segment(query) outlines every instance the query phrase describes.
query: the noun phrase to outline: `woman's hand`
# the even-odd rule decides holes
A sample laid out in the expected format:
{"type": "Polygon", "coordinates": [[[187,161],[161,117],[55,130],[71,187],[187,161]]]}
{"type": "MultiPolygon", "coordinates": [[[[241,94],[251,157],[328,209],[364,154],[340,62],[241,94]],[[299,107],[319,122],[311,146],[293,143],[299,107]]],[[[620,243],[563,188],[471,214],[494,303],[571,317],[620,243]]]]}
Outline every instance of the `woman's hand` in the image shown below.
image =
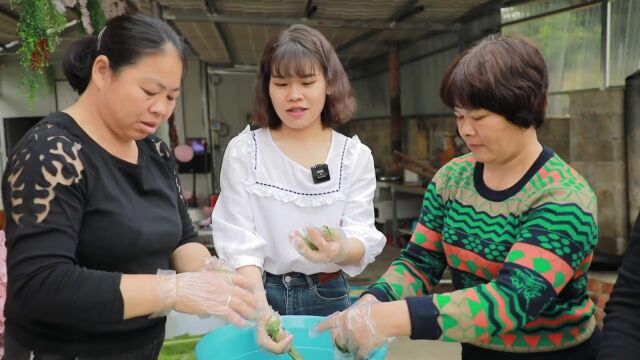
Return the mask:
{"type": "Polygon", "coordinates": [[[373,295],[367,294],[346,310],[332,315],[326,320],[319,324],[317,330],[321,332],[331,329],[336,349],[345,355],[349,354],[359,359],[367,359],[372,352],[383,345],[388,341],[388,337],[383,330],[378,328],[377,323],[374,319],[373,311],[380,302],[373,295]]]}
{"type": "Polygon", "coordinates": [[[308,260],[315,263],[341,263],[346,260],[349,254],[348,250],[349,240],[340,228],[334,228],[327,226],[323,226],[322,228],[308,227],[304,233],[297,230],[293,232],[289,235],[291,241],[298,252],[308,260]]]}
{"type": "Polygon", "coordinates": [[[280,354],[288,351],[291,346],[293,340],[293,336],[287,333],[282,326],[279,314],[272,309],[267,303],[264,308],[259,312],[256,331],[257,335],[257,342],[261,348],[273,353],[280,354]]]}
{"type": "Polygon", "coordinates": [[[241,275],[233,273],[214,271],[188,272],[177,274],[170,270],[159,270],[158,275],[158,294],[165,310],[172,309],[176,311],[197,315],[214,315],[241,327],[246,326],[248,321],[255,317],[257,302],[252,290],[250,282],[241,275]]]}

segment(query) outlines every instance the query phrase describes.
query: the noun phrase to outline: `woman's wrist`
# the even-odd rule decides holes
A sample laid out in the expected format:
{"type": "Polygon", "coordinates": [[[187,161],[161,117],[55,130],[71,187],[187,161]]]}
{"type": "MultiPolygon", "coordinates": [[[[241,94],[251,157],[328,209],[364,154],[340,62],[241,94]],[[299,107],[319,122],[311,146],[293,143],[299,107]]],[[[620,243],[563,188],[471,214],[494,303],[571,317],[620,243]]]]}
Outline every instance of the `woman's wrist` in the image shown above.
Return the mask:
{"type": "Polygon", "coordinates": [[[371,315],[378,333],[385,338],[401,336],[411,336],[411,320],[409,314],[409,309],[405,300],[373,304],[371,309],[372,313],[371,315]]]}
{"type": "Polygon", "coordinates": [[[335,264],[343,266],[350,265],[356,265],[361,263],[363,259],[365,250],[363,243],[359,240],[355,238],[346,238],[345,243],[344,249],[344,253],[339,256],[335,263],[335,264]]]}
{"type": "Polygon", "coordinates": [[[171,270],[158,270],[156,279],[156,285],[157,293],[155,310],[153,316],[165,316],[174,306],[177,299],[177,276],[175,271],[171,270]]]}

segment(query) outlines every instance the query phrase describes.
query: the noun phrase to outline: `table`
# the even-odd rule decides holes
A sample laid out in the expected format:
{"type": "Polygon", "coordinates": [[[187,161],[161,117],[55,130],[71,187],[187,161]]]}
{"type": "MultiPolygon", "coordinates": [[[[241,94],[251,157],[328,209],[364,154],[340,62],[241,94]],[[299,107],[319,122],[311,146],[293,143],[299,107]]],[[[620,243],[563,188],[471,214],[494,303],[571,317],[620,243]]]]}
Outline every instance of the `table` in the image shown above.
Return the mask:
{"type": "MultiPolygon", "coordinates": [[[[394,246],[399,247],[398,226],[398,216],[397,205],[398,193],[403,193],[417,195],[423,197],[426,190],[424,187],[418,185],[412,184],[390,183],[388,185],[391,194],[392,210],[392,235],[394,246]]],[[[420,211],[418,208],[418,215],[420,211]]]]}

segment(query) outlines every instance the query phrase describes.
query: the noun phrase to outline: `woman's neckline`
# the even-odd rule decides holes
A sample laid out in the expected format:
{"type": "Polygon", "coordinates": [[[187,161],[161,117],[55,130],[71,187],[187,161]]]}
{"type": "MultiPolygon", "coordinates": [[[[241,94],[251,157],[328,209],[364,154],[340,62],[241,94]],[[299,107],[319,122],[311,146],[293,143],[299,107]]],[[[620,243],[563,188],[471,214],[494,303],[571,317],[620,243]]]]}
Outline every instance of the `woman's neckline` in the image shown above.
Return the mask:
{"type": "MultiPolygon", "coordinates": [[[[299,168],[303,170],[308,173],[312,173],[311,172],[310,168],[305,167],[304,165],[296,161],[291,158],[278,146],[277,142],[273,139],[271,131],[269,128],[265,128],[266,130],[266,135],[269,141],[275,148],[277,152],[289,162],[293,164],[294,166],[299,168]]],[[[330,146],[323,163],[327,164],[334,150],[335,136],[335,131],[331,130],[330,146]]]]}

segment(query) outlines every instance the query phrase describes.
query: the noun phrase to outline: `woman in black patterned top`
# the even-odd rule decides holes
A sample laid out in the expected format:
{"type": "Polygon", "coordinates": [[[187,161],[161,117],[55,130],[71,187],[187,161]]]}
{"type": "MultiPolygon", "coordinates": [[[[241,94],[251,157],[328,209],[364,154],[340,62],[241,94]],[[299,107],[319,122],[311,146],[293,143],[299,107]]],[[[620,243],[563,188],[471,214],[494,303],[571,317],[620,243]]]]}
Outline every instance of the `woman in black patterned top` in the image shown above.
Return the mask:
{"type": "Polygon", "coordinates": [[[12,152],[3,179],[3,200],[7,215],[8,279],[8,297],[6,305],[6,359],[44,358],[49,359],[156,359],[163,341],[166,312],[172,309],[190,314],[215,315],[241,326],[254,313],[255,301],[243,276],[211,270],[212,259],[207,249],[198,243],[182,197],[174,161],[168,147],[152,134],[173,111],[180,89],[183,67],[182,42],[170,27],[159,20],[139,15],[113,18],[97,37],[88,36],[73,44],[63,63],[69,83],[81,96],[77,102],[63,111],[49,115],[27,133],[12,152]]]}

